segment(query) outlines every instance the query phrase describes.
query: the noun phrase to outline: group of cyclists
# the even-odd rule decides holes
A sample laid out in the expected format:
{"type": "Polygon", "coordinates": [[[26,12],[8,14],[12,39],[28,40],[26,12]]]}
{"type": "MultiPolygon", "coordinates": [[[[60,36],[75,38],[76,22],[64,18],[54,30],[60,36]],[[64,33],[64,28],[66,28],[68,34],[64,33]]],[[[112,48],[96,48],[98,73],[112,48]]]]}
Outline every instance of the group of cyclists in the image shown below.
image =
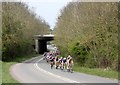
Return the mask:
{"type": "Polygon", "coordinates": [[[69,55],[66,57],[60,57],[60,52],[58,50],[54,51],[46,52],[43,54],[44,58],[42,59],[46,60],[47,63],[50,63],[51,70],[52,69],[54,65],[56,69],[61,68],[59,69],[63,70],[67,69],[68,72],[73,72],[73,58],[69,55]]]}

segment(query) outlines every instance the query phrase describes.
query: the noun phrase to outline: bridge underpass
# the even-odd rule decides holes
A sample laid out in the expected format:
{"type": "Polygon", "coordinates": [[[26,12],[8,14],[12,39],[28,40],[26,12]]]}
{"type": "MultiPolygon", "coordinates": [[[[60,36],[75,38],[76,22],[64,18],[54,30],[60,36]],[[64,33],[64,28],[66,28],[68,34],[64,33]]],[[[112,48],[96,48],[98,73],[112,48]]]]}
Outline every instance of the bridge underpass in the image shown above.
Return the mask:
{"type": "Polygon", "coordinates": [[[50,41],[54,40],[54,35],[35,35],[34,40],[35,38],[35,49],[37,53],[42,54],[47,51],[47,42],[50,41]]]}

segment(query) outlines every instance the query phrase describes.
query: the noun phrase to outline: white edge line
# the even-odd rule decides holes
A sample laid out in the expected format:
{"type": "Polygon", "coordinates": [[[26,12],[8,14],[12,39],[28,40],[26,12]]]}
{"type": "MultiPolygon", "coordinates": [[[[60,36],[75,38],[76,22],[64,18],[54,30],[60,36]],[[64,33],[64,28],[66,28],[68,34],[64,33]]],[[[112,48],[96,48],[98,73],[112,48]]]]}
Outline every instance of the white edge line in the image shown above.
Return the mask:
{"type": "Polygon", "coordinates": [[[42,60],[44,58],[42,58],[39,60],[34,64],[35,68],[36,68],[40,71],[48,74],[60,79],[66,81],[70,83],[80,83],[80,82],[66,78],[58,75],[56,75],[52,73],[45,70],[44,70],[38,66],[38,62],[42,60]]]}

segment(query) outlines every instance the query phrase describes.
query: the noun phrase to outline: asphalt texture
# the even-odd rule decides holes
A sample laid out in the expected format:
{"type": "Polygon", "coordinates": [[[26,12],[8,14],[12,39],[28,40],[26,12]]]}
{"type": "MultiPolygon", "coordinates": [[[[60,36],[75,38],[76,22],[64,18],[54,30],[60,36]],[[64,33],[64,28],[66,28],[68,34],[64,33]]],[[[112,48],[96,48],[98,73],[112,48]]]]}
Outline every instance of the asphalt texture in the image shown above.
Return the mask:
{"type": "Polygon", "coordinates": [[[14,65],[10,68],[10,72],[13,77],[14,78],[21,83],[118,83],[118,80],[116,80],[100,77],[86,74],[82,73],[76,72],[71,73],[66,71],[66,70],[55,69],[55,68],[54,66],[51,70],[50,65],[50,64],[46,62],[46,61],[41,58],[44,56],[38,56],[40,57],[36,57],[32,59],[26,61],[22,63],[17,63],[19,64],[14,65]]]}

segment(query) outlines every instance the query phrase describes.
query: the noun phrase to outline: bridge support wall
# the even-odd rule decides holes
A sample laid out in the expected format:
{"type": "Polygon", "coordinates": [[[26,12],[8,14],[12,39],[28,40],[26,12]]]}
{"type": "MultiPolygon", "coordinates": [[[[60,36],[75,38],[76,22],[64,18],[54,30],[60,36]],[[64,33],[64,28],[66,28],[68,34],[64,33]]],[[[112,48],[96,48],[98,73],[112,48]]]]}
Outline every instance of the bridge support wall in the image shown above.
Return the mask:
{"type": "Polygon", "coordinates": [[[42,54],[47,51],[47,41],[41,40],[37,40],[36,38],[35,43],[35,51],[40,54],[42,54]]]}
{"type": "Polygon", "coordinates": [[[47,41],[39,40],[38,41],[38,46],[39,48],[38,53],[41,54],[42,54],[47,51],[47,41]]]}

